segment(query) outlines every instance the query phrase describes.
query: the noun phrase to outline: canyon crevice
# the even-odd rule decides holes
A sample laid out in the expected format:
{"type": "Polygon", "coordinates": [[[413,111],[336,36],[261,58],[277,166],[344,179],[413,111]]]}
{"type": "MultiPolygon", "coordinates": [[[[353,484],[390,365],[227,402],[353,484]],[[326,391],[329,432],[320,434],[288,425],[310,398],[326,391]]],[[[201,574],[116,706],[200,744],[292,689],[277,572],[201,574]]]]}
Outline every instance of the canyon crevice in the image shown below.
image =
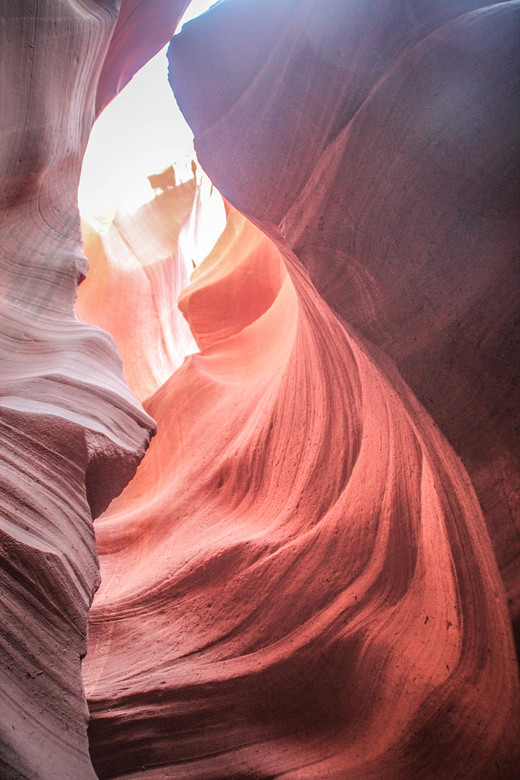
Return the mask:
{"type": "Polygon", "coordinates": [[[170,82],[194,135],[200,168],[192,180],[167,187],[132,215],[118,212],[105,232],[80,223],[76,199],[81,163],[94,117],[171,36],[189,2],[114,2],[1,2],[0,208],[2,499],[0,511],[2,594],[0,772],[7,778],[337,778],[516,778],[520,767],[520,693],[512,627],[520,618],[518,246],[518,2],[373,0],[321,3],[314,0],[225,0],[177,34],[169,48],[170,82]],[[204,221],[210,210],[223,231],[204,221]]]}

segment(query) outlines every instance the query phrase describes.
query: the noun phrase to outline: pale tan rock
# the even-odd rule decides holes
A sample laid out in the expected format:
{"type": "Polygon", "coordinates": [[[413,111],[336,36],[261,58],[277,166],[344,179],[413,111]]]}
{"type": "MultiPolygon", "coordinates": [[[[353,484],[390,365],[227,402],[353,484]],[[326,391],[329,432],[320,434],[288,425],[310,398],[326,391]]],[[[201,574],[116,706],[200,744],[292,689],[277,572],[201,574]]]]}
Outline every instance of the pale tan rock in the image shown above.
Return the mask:
{"type": "MultiPolygon", "coordinates": [[[[80,236],[77,192],[81,163],[94,117],[97,83],[110,43],[120,3],[89,0],[58,2],[51,0],[15,2],[0,2],[0,417],[2,448],[0,516],[2,596],[0,602],[0,702],[0,773],[3,778],[94,778],[87,747],[87,713],[79,662],[86,651],[87,612],[99,579],[92,520],[130,480],[156,426],[123,382],[120,361],[111,338],[97,328],[79,322],[72,312],[77,286],[87,269],[80,236]]],[[[167,41],[187,3],[177,3],[163,16],[160,46],[167,41]]],[[[125,79],[138,67],[130,48],[126,48],[125,79]]],[[[123,2],[123,10],[133,11],[133,23],[138,25],[143,8],[123,2]]],[[[102,89],[105,98],[115,92],[119,86],[118,82],[102,89]]],[[[144,35],[143,48],[149,57],[155,50],[144,35]]],[[[147,12],[162,5],[150,1],[147,12]]]]}
{"type": "Polygon", "coordinates": [[[160,194],[133,214],[117,213],[109,227],[100,232],[87,223],[83,224],[84,247],[90,264],[89,274],[79,289],[75,309],[78,319],[98,325],[114,336],[123,364],[123,375],[128,385],[141,401],[153,394],[183,361],[185,355],[197,348],[188,326],[176,304],[178,295],[187,284],[193,267],[190,260],[180,257],[178,246],[179,234],[191,211],[196,185],[193,180],[160,194]]]}

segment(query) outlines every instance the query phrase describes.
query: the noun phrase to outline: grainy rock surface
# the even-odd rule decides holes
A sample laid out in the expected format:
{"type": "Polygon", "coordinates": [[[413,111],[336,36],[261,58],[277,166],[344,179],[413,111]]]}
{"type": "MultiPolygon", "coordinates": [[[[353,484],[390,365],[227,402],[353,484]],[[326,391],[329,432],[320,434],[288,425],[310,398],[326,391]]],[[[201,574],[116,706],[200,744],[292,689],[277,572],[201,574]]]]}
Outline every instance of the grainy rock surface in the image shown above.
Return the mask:
{"type": "MultiPolygon", "coordinates": [[[[86,651],[87,613],[100,578],[92,522],[131,479],[156,426],[123,382],[120,361],[112,339],[98,328],[78,322],[73,311],[76,289],[87,268],[80,237],[77,191],[82,158],[94,118],[98,79],[103,73],[105,102],[116,92],[120,82],[106,87],[107,69],[102,67],[108,52],[110,73],[120,69],[110,51],[119,8],[116,2],[32,0],[0,1],[0,419],[2,450],[0,477],[0,566],[2,591],[0,601],[0,775],[4,778],[94,778],[87,745],[87,712],[79,664],[86,651]]],[[[150,34],[142,44],[148,59],[169,39],[187,3],[176,3],[162,18],[162,37],[150,34]]],[[[123,11],[138,22],[139,3],[123,2],[123,11]]],[[[125,72],[128,78],[138,65],[127,45],[125,72]]],[[[166,5],[150,1],[148,8],[156,7],[166,5]]]]}
{"type": "Polygon", "coordinates": [[[95,517],[102,585],[93,603],[83,677],[91,714],[90,755],[99,777],[399,780],[406,778],[516,778],[519,773],[519,688],[510,617],[519,611],[518,456],[518,239],[515,229],[519,2],[379,0],[228,0],[186,27],[170,49],[171,80],[195,135],[200,162],[228,201],[226,229],[210,252],[202,215],[213,195],[198,182],[166,191],[131,219],[120,214],[104,238],[84,229],[93,271],[77,300],[78,320],[73,309],[77,284],[86,272],[75,199],[81,160],[94,116],[171,35],[187,3],[162,0],[4,2],[0,30],[0,126],[1,508],[0,773],[7,778],[92,778],[80,660],[86,651],[87,611],[100,578],[91,517],[95,517]],[[200,350],[183,340],[173,302],[194,259],[204,259],[178,300],[200,350]],[[158,432],[126,489],[156,427],[158,432]]]}
{"type": "Polygon", "coordinates": [[[518,759],[518,677],[505,596],[482,513],[468,474],[444,436],[407,387],[391,362],[340,322],[315,289],[295,256],[230,210],[227,228],[178,301],[201,347],[144,403],[159,429],[133,481],[96,524],[103,582],[91,610],[89,651],[83,668],[91,714],[90,737],[93,762],[100,777],[287,778],[515,777],[518,759]]]}
{"type": "Polygon", "coordinates": [[[279,233],[307,268],[315,286],[334,311],[389,357],[465,463],[484,512],[516,625],[520,616],[520,420],[518,384],[520,275],[518,225],[519,27],[519,2],[368,0],[323,3],[307,0],[252,2],[227,2],[183,29],[170,48],[171,78],[180,105],[194,131],[199,159],[224,196],[267,231],[279,233]]]}

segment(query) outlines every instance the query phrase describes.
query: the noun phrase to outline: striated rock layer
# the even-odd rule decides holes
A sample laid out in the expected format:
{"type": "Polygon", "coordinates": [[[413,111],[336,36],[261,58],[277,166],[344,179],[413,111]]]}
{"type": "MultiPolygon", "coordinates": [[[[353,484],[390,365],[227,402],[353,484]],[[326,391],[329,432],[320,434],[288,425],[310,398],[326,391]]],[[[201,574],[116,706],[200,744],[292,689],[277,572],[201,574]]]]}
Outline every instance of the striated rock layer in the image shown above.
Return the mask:
{"type": "MultiPolygon", "coordinates": [[[[76,288],[87,269],[80,238],[77,192],[81,162],[94,116],[97,84],[101,74],[104,102],[114,95],[121,83],[107,85],[106,53],[111,74],[122,71],[110,43],[121,3],[109,1],[2,1],[0,94],[0,415],[2,462],[0,474],[0,571],[2,591],[0,602],[0,701],[0,773],[3,778],[93,778],[87,743],[87,711],[79,665],[86,651],[87,611],[100,578],[91,517],[100,514],[130,479],[146,449],[154,424],[122,381],[120,361],[111,338],[97,328],[76,321],[73,310],[76,288]]],[[[160,35],[149,34],[142,42],[146,60],[169,38],[188,3],[147,2],[147,11],[163,9],[160,35]]],[[[122,1],[122,11],[137,24],[142,16],[142,4],[122,1]]],[[[126,41],[125,78],[129,78],[140,62],[131,49],[126,41]]]]}
{"type": "Polygon", "coordinates": [[[517,303],[512,177],[517,3],[437,2],[225,2],[183,30],[170,49],[170,74],[179,101],[194,130],[199,159],[223,194],[272,237],[246,247],[227,230],[179,300],[201,348],[145,404],[160,429],[134,481],[97,524],[103,583],[92,612],[85,680],[91,705],[91,753],[100,776],[358,778],[516,777],[519,770],[519,686],[504,581],[514,614],[518,560],[513,389],[517,370],[512,344],[517,303]],[[249,298],[263,304],[261,312],[240,303],[249,298]],[[290,275],[279,270],[278,250],[290,275]]]}
{"type": "Polygon", "coordinates": [[[372,0],[320,3],[315,0],[252,0],[246,4],[225,2],[182,30],[170,49],[170,76],[180,105],[194,131],[199,159],[224,196],[269,233],[280,232],[332,309],[396,362],[399,371],[462,458],[482,506],[517,627],[520,614],[520,409],[518,392],[519,250],[518,230],[519,22],[519,2],[372,0]]]}
{"type": "Polygon", "coordinates": [[[186,353],[196,349],[191,333],[176,304],[178,295],[187,284],[193,266],[189,259],[180,255],[178,248],[179,234],[191,211],[195,190],[193,180],[172,189],[168,189],[140,208],[135,214],[117,213],[109,227],[100,233],[86,222],[82,226],[85,250],[90,266],[87,278],[79,287],[75,311],[79,319],[100,326],[114,337],[123,362],[123,376],[140,400],[147,398],[165,381],[182,362],[186,353]]]}
{"type": "Polygon", "coordinates": [[[91,523],[132,476],[157,420],[158,432],[133,480],[96,522],[102,583],[91,613],[89,651],[83,671],[91,712],[90,753],[100,777],[237,778],[514,778],[519,772],[519,689],[506,596],[518,594],[516,353],[513,327],[518,298],[513,177],[518,1],[488,5],[472,0],[319,3],[315,0],[228,0],[184,29],[171,50],[172,80],[195,133],[201,162],[227,198],[258,226],[228,206],[226,229],[210,252],[201,217],[206,202],[200,185],[186,224],[193,185],[162,195],[131,220],[120,214],[104,240],[85,230],[93,272],[78,300],[78,312],[111,330],[125,359],[125,376],[146,407],[126,388],[111,337],[74,317],[75,287],[85,272],[75,200],[80,162],[94,114],[169,37],[188,2],[123,0],[116,2],[27,2],[2,2],[1,257],[2,594],[0,771],[7,778],[93,777],[86,741],[86,710],[80,675],[88,607],[99,578],[91,523]],[[190,262],[205,258],[178,301],[200,348],[173,373],[183,351],[171,338],[179,322],[171,306],[190,262]]]}
{"type": "Polygon", "coordinates": [[[90,616],[90,644],[83,671],[91,713],[90,737],[93,762],[100,777],[241,778],[515,777],[519,708],[517,669],[504,593],[480,507],[465,470],[448,443],[390,363],[340,322],[316,291],[294,255],[280,250],[240,215],[230,211],[227,228],[178,301],[201,347],[145,404],[159,429],[133,481],[95,525],[103,579],[90,616]]]}

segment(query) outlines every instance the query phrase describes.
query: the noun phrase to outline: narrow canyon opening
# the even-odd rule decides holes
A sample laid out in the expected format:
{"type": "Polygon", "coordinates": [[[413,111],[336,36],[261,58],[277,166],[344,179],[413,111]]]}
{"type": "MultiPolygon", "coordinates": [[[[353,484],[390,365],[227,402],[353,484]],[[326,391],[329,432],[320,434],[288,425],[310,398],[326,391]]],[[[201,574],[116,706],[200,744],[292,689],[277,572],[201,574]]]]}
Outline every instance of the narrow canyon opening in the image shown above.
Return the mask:
{"type": "Polygon", "coordinates": [[[490,4],[469,0],[222,0],[181,28],[183,15],[203,8],[186,0],[47,0],[20,3],[0,2],[0,335],[0,578],[0,775],[8,780],[123,778],[342,780],[516,779],[519,773],[520,691],[512,628],[520,616],[520,481],[518,190],[518,0],[490,4]],[[172,111],[173,90],[191,130],[172,111]]]}

